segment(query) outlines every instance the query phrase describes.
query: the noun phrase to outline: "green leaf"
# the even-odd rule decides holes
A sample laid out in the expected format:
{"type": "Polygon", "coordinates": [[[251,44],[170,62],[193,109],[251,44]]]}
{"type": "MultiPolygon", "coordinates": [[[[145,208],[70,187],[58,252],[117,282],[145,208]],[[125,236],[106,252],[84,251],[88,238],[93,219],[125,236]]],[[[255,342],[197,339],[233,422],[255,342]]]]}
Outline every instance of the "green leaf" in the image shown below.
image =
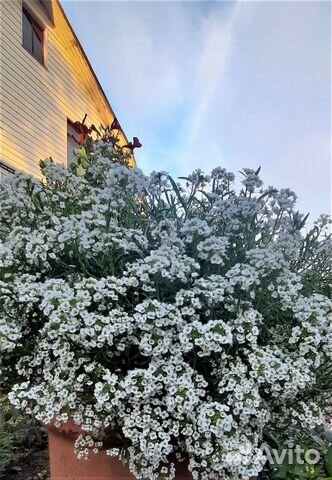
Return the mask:
{"type": "Polygon", "coordinates": [[[329,447],[325,456],[325,464],[327,471],[330,476],[332,475],[332,443],[329,447]]]}
{"type": "Polygon", "coordinates": [[[302,229],[304,226],[310,214],[309,212],[302,220],[299,225],[298,228],[298,229],[302,229]]]}
{"type": "Polygon", "coordinates": [[[82,148],[78,149],[78,154],[80,158],[86,161],[88,161],[88,158],[87,153],[85,147],[80,147],[82,148]]]}
{"type": "Polygon", "coordinates": [[[181,205],[185,211],[186,214],[187,212],[187,205],[185,201],[182,196],[178,186],[171,176],[168,176],[168,178],[170,182],[171,183],[175,193],[181,205]]]}
{"type": "Polygon", "coordinates": [[[258,198],[257,200],[259,201],[263,199],[265,197],[274,193],[276,193],[279,191],[276,189],[272,189],[270,190],[269,190],[265,192],[259,197],[258,198]]]}
{"type": "Polygon", "coordinates": [[[81,166],[83,165],[79,165],[76,170],[76,175],[80,177],[84,177],[84,176],[86,172],[86,170],[81,166]]]}
{"type": "Polygon", "coordinates": [[[288,478],[289,478],[287,468],[284,466],[280,466],[276,472],[274,476],[275,478],[285,480],[288,478]]]}

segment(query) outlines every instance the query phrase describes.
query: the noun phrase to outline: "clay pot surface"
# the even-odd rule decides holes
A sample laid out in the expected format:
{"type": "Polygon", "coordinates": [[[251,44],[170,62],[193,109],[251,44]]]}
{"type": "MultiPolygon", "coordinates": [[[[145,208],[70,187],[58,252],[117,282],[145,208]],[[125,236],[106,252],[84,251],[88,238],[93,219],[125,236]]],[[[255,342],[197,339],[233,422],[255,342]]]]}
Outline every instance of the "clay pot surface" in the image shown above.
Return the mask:
{"type": "MultiPolygon", "coordinates": [[[[74,442],[80,432],[80,428],[72,422],[69,422],[58,429],[53,424],[48,430],[51,480],[135,480],[134,476],[130,473],[129,468],[125,465],[117,458],[108,456],[105,451],[101,451],[96,454],[91,453],[88,460],[80,460],[75,456],[74,449],[74,442]]],[[[181,463],[177,466],[176,476],[176,480],[192,480],[192,476],[185,464],[181,463]]]]}

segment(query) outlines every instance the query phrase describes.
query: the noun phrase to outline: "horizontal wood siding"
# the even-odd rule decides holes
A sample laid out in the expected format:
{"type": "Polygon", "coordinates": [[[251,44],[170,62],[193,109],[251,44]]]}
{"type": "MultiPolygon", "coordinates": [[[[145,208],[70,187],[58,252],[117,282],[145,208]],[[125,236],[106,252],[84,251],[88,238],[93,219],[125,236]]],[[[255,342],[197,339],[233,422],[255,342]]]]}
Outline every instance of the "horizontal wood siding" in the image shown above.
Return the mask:
{"type": "MultiPolygon", "coordinates": [[[[38,160],[51,156],[58,163],[67,163],[67,117],[73,121],[80,120],[87,114],[87,123],[110,125],[114,117],[75,38],[57,1],[52,0],[55,28],[47,27],[46,44],[47,53],[44,67],[22,47],[22,0],[0,0],[0,42],[1,80],[0,139],[0,160],[9,166],[27,171],[35,175],[39,175],[38,160]]],[[[126,142],[124,137],[122,143],[126,142]]]]}

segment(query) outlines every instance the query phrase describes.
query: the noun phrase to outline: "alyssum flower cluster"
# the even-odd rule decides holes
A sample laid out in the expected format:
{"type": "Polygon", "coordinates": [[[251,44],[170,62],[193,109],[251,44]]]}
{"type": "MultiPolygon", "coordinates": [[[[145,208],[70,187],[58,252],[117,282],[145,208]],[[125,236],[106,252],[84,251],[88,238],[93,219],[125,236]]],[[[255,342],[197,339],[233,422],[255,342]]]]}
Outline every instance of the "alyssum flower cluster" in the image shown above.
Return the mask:
{"type": "Polygon", "coordinates": [[[0,388],[8,393],[12,404],[46,424],[56,420],[58,426],[72,418],[83,430],[76,443],[77,453],[81,458],[100,448],[106,448],[109,454],[127,458],[130,469],[137,479],[174,479],[175,459],[185,459],[194,479],[247,479],[257,476],[266,462],[262,445],[276,438],[286,438],[305,428],[322,424],[322,411],[331,392],[332,355],[331,238],[326,230],[328,219],[323,216],[306,235],[302,233],[306,219],[293,209],[297,197],[289,190],[264,189],[258,172],[246,169],[242,173],[242,185],[235,191],[233,174],[216,167],[208,177],[197,170],[180,185],[163,172],[145,176],[138,168],[129,168],[124,157],[110,145],[99,141],[84,155],[88,161],[81,176],[50,161],[43,162],[43,181],[21,173],[0,180],[0,388]]]}

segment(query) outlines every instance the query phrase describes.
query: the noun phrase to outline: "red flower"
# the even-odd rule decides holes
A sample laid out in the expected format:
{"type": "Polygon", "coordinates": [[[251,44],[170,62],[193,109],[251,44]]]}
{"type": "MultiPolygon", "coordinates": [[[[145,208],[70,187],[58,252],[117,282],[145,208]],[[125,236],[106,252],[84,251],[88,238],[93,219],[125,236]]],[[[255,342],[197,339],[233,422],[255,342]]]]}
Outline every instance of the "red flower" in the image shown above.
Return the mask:
{"type": "Polygon", "coordinates": [[[134,137],[133,140],[133,148],[141,148],[142,146],[142,145],[137,137],[134,137]]]}
{"type": "Polygon", "coordinates": [[[141,148],[142,146],[142,145],[137,137],[133,137],[133,142],[130,142],[122,148],[127,148],[131,150],[133,152],[134,149],[137,148],[141,148]]]}
{"type": "Polygon", "coordinates": [[[73,125],[74,130],[78,133],[83,135],[87,135],[91,133],[91,128],[90,128],[84,124],[78,121],[76,121],[73,125]]]}
{"type": "Polygon", "coordinates": [[[75,136],[69,133],[67,133],[67,135],[68,139],[69,139],[78,144],[79,146],[80,142],[74,137],[75,136]]]}
{"type": "Polygon", "coordinates": [[[122,128],[119,122],[116,117],[115,117],[111,125],[111,130],[117,130],[122,131],[122,128]]]}

